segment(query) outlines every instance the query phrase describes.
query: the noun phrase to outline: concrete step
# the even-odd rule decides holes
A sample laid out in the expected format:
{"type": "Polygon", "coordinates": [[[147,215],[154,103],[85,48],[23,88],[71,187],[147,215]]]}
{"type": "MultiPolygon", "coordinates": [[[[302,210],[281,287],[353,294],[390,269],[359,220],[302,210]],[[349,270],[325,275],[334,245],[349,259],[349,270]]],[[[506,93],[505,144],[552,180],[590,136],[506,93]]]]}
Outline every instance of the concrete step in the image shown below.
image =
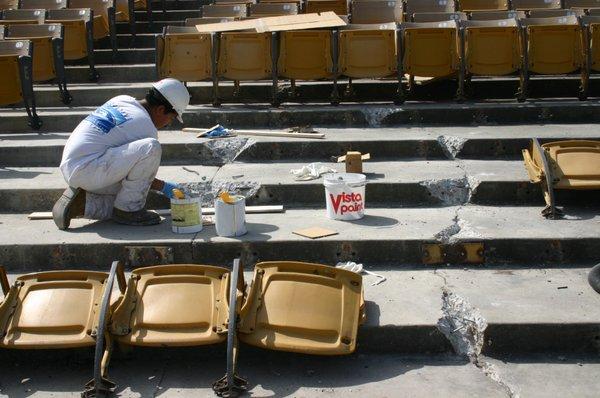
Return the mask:
{"type": "MultiPolygon", "coordinates": [[[[518,126],[438,127],[421,128],[417,127],[377,128],[356,129],[316,128],[325,135],[325,139],[266,137],[250,136],[245,150],[238,154],[237,160],[247,162],[281,161],[328,162],[332,157],[353,150],[371,154],[373,161],[394,160],[490,159],[501,160],[522,160],[522,150],[530,144],[531,137],[537,137],[543,142],[571,139],[581,139],[600,140],[600,134],[595,125],[522,125],[518,126]]],[[[51,167],[59,165],[63,147],[70,134],[57,132],[37,135],[25,134],[0,134],[0,167],[51,167]]],[[[203,138],[196,138],[195,134],[172,130],[159,132],[159,139],[162,144],[162,164],[169,165],[221,164],[211,147],[216,142],[203,138]]]]}
{"type": "MultiPolygon", "coordinates": [[[[316,357],[256,349],[244,346],[240,355],[240,375],[249,380],[249,392],[254,397],[298,397],[313,398],[326,396],[358,398],[367,396],[381,398],[400,393],[408,397],[421,398],[433,396],[446,397],[534,397],[565,396],[591,398],[596,396],[600,383],[596,376],[600,368],[596,357],[592,355],[531,354],[496,358],[482,357],[481,364],[487,364],[491,374],[487,375],[484,370],[462,359],[444,355],[429,355],[425,356],[392,354],[382,355],[358,354],[340,357],[316,357]]],[[[157,395],[168,398],[212,397],[211,383],[224,374],[224,350],[207,347],[197,348],[188,347],[157,350],[135,348],[129,356],[116,351],[110,366],[111,379],[119,384],[115,393],[124,398],[136,398],[157,395]]],[[[91,353],[87,351],[78,357],[61,352],[38,352],[33,355],[23,355],[23,350],[6,353],[14,365],[5,369],[1,398],[28,395],[43,398],[56,397],[79,398],[82,384],[90,378],[92,362],[91,353]],[[72,366],[56,367],[56,357],[71,359],[72,366]]]]}
{"type": "MultiPolygon", "coordinates": [[[[153,20],[168,21],[183,21],[187,18],[191,18],[200,17],[200,7],[192,7],[192,8],[183,10],[179,9],[175,10],[171,9],[167,9],[167,13],[163,12],[161,6],[153,10],[153,20]]],[[[143,22],[148,21],[147,15],[148,15],[146,11],[137,10],[135,14],[136,21],[143,22]]]]}
{"type": "Polygon", "coordinates": [[[97,64],[141,64],[154,63],[155,57],[155,52],[154,48],[120,48],[117,52],[116,60],[113,59],[113,53],[111,49],[101,49],[95,50],[95,60],[97,64]]]}
{"type": "MultiPolygon", "coordinates": [[[[588,268],[529,269],[513,268],[483,269],[392,270],[375,270],[387,280],[375,286],[376,277],[368,276],[363,277],[367,319],[360,328],[358,340],[359,353],[407,353],[418,354],[451,352],[456,349],[446,336],[452,332],[439,323],[442,318],[460,327],[465,318],[473,320],[480,316],[483,321],[471,327],[483,334],[479,349],[485,355],[553,351],[598,353],[600,331],[600,297],[587,283],[588,268]],[[455,314],[444,299],[444,295],[450,295],[465,304],[464,313],[455,314]],[[398,287],[402,287],[403,294],[397,294],[398,287]]],[[[458,329],[453,334],[468,336],[470,331],[458,329]]],[[[246,279],[250,283],[251,274],[246,273],[246,279]]],[[[458,354],[467,354],[459,349],[458,354]]]]}
{"type": "MultiPolygon", "coordinates": [[[[367,203],[370,207],[436,206],[466,204],[527,205],[543,205],[543,198],[540,186],[531,184],[521,161],[482,161],[478,160],[458,161],[443,161],[395,161],[366,163],[363,168],[367,181],[366,193],[367,203]]],[[[205,180],[238,182],[258,184],[260,188],[247,202],[251,205],[263,205],[282,204],[290,208],[324,206],[324,193],[323,180],[295,181],[289,170],[301,169],[306,163],[234,163],[223,166],[216,172],[214,167],[194,166],[198,174],[191,173],[179,166],[161,166],[158,178],[179,183],[201,182],[205,180]]],[[[45,167],[4,168],[0,175],[0,212],[22,212],[49,210],[66,186],[58,169],[45,167]]],[[[600,200],[600,192],[562,191],[557,193],[558,204],[586,205],[600,200]]],[[[166,208],[170,205],[161,195],[148,199],[151,207],[166,208]]],[[[325,163],[330,169],[344,172],[344,164],[325,163]]]]}
{"type": "MultiPolygon", "coordinates": [[[[182,10],[197,9],[203,5],[212,3],[212,0],[168,0],[166,3],[166,10],[182,10]]],[[[152,5],[154,12],[162,11],[163,6],[162,1],[153,1],[152,5]]]]}
{"type": "MultiPolygon", "coordinates": [[[[178,21],[166,21],[159,18],[163,13],[159,13],[151,25],[146,21],[136,21],[136,33],[161,33],[165,26],[174,25],[183,25],[184,20],[178,21]]],[[[130,33],[130,27],[128,22],[117,22],[117,34],[126,34],[130,33]]]]}
{"type": "MultiPolygon", "coordinates": [[[[132,36],[128,33],[117,34],[117,47],[122,49],[125,48],[155,48],[154,37],[155,34],[151,33],[136,33],[135,41],[132,41],[132,36]]],[[[110,49],[112,44],[107,40],[103,40],[96,43],[94,49],[110,49]]]]}
{"type": "Polygon", "coordinates": [[[248,234],[236,239],[217,237],[213,226],[207,226],[199,234],[179,235],[172,233],[169,218],[159,225],[141,228],[121,226],[108,221],[72,220],[70,231],[58,231],[52,220],[28,221],[26,214],[1,214],[0,219],[4,231],[10,231],[0,243],[3,264],[11,270],[29,270],[78,266],[105,267],[114,259],[127,259],[126,246],[162,246],[173,256],[168,261],[226,264],[233,258],[241,256],[245,263],[278,259],[313,261],[332,264],[342,261],[355,261],[367,264],[393,264],[397,267],[405,267],[411,264],[421,264],[423,259],[423,244],[438,242],[481,242],[484,246],[484,260],[487,265],[516,264],[530,266],[588,264],[600,258],[600,239],[598,235],[600,220],[597,209],[566,208],[566,218],[561,220],[547,220],[540,215],[541,207],[500,207],[475,205],[428,208],[393,208],[377,209],[369,208],[367,196],[367,217],[354,223],[326,219],[324,205],[319,209],[288,210],[281,214],[251,214],[247,216],[248,234]],[[293,234],[295,230],[318,226],[339,232],[338,235],[312,240],[293,234]]]}
{"type": "MultiPolygon", "coordinates": [[[[97,84],[116,83],[125,83],[148,82],[156,79],[156,72],[155,65],[153,63],[149,64],[112,65],[110,64],[96,65],[96,68],[100,75],[100,78],[97,84]]],[[[89,70],[89,66],[85,65],[71,65],[67,67],[67,77],[69,85],[69,89],[75,84],[90,84],[88,76],[89,70]]],[[[47,95],[40,93],[40,97],[47,95]]],[[[53,102],[53,99],[48,100],[53,102]]],[[[36,96],[37,99],[37,91],[36,96]]]]}
{"type": "MultiPolygon", "coordinates": [[[[272,128],[276,129],[302,125],[329,127],[381,127],[404,126],[430,126],[441,125],[445,126],[506,125],[514,124],[591,123],[600,121],[600,103],[590,101],[584,105],[578,101],[548,100],[546,101],[533,101],[523,104],[500,102],[471,102],[462,104],[448,103],[411,103],[399,106],[372,104],[333,106],[315,104],[299,106],[283,106],[279,108],[254,105],[224,106],[219,108],[195,105],[190,106],[183,116],[186,125],[193,127],[211,126],[221,124],[231,128],[272,128]]],[[[33,131],[27,126],[28,119],[24,109],[0,109],[0,131],[7,133],[72,131],[82,119],[96,107],[83,107],[69,108],[65,107],[47,108],[39,107],[38,113],[44,124],[39,131],[33,131]]],[[[98,98],[98,105],[108,98],[98,98]]],[[[174,124],[172,128],[179,128],[179,124],[174,124]]]]}
{"type": "MultiPolygon", "coordinates": [[[[272,83],[268,81],[249,82],[244,84],[239,94],[234,92],[234,87],[231,81],[224,80],[219,82],[219,98],[222,103],[242,103],[251,104],[270,103],[272,95],[272,83]]],[[[361,102],[386,102],[391,104],[394,100],[396,85],[393,81],[362,79],[354,83],[361,102]]],[[[75,99],[75,104],[80,106],[99,105],[94,99],[99,96],[108,95],[113,96],[123,92],[123,84],[115,84],[102,87],[93,86],[85,87],[71,86],[72,94],[75,99]],[[89,90],[105,91],[105,93],[90,93],[89,90]],[[78,90],[86,90],[88,95],[78,92],[78,90]]],[[[332,88],[331,82],[307,82],[301,86],[300,95],[294,102],[301,100],[305,102],[320,102],[327,101],[332,88]]],[[[120,48],[117,61],[122,64],[141,63],[154,64],[154,48],[120,48]]],[[[211,81],[189,83],[193,104],[213,104],[213,85],[211,81]]],[[[433,100],[439,103],[446,100],[452,103],[452,98],[447,98],[448,91],[438,85],[423,89],[419,94],[414,96],[414,100],[423,101],[433,100]]],[[[494,98],[513,98],[501,96],[504,87],[512,83],[508,80],[481,80],[476,83],[482,87],[481,92],[495,92],[494,98]]],[[[36,96],[40,106],[62,106],[57,96],[46,93],[41,89],[37,89],[36,96]]],[[[109,49],[96,50],[98,64],[112,64],[112,54],[109,49]]],[[[136,84],[128,87],[137,88],[139,92],[144,92],[149,83],[157,78],[155,73],[148,75],[143,75],[147,85],[136,84]]],[[[288,82],[281,80],[279,86],[279,97],[283,99],[287,98],[290,90],[288,82]]],[[[556,80],[546,80],[546,84],[550,86],[564,86],[566,81],[556,80]]],[[[355,102],[355,98],[343,98],[343,103],[355,102]]],[[[563,97],[566,90],[561,94],[557,93],[549,98],[563,97]]],[[[512,100],[504,102],[519,105],[516,101],[512,100]]],[[[110,80],[119,77],[113,75],[110,80]]],[[[79,61],[78,65],[86,65],[79,61]]],[[[118,78],[122,82],[128,80],[118,78]]],[[[131,94],[136,95],[137,91],[131,94]]]]}

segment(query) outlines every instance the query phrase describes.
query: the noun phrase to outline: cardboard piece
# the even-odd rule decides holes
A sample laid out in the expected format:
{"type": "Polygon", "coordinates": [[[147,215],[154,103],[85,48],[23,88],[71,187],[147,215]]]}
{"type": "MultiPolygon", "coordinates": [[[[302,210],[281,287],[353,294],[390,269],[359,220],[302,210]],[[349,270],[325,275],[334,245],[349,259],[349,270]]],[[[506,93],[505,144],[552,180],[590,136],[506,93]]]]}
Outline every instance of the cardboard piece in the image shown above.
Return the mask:
{"type": "Polygon", "coordinates": [[[304,229],[294,231],[291,233],[312,239],[316,239],[328,236],[338,235],[338,232],[319,227],[312,227],[304,229]]]}
{"type": "Polygon", "coordinates": [[[353,151],[348,151],[346,155],[337,158],[337,163],[346,162],[346,173],[363,173],[362,162],[370,159],[370,153],[364,155],[359,152],[353,151]]]}
{"type": "Polygon", "coordinates": [[[346,24],[335,12],[329,11],[327,12],[291,15],[259,18],[251,20],[246,20],[196,25],[197,30],[202,33],[206,33],[232,31],[251,31],[259,33],[320,28],[327,28],[345,26],[346,24]]]}

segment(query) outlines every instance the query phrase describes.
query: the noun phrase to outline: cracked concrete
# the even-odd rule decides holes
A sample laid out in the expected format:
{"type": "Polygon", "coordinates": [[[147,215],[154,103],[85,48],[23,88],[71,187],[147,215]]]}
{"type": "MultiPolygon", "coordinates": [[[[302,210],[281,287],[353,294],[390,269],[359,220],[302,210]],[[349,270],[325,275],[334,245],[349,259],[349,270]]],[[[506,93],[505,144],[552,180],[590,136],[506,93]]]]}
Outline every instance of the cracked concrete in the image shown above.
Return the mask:
{"type": "Polygon", "coordinates": [[[212,158],[203,162],[207,165],[212,165],[221,166],[232,162],[244,152],[244,151],[255,143],[253,139],[241,137],[232,137],[228,138],[212,139],[203,144],[210,152],[212,158]]]}
{"type": "Polygon", "coordinates": [[[445,154],[450,160],[454,160],[468,140],[464,137],[450,136],[441,135],[436,138],[445,154]]]}
{"type": "Polygon", "coordinates": [[[382,121],[388,116],[395,113],[397,110],[393,107],[365,107],[361,109],[361,110],[366,120],[369,127],[377,127],[381,126],[382,121]]]}

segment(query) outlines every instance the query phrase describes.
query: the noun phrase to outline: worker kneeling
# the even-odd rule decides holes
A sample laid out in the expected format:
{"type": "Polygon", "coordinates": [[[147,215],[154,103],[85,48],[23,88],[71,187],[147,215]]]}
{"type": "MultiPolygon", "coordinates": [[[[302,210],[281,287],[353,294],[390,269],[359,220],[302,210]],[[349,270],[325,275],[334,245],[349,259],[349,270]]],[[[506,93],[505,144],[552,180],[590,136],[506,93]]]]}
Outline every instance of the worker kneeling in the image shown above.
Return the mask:
{"type": "Polygon", "coordinates": [[[160,223],[160,217],[156,212],[145,210],[145,204],[149,189],[156,190],[171,198],[176,185],[155,178],[161,159],[161,150],[157,130],[170,124],[175,117],[183,123],[181,116],[189,103],[190,97],[186,87],[178,80],[168,78],[155,83],[144,99],[139,101],[130,96],[122,95],[113,98],[97,109],[79,124],[68,139],[64,149],[60,169],[69,187],[55,204],[53,210],[53,219],[59,229],[68,229],[71,219],[80,216],[91,219],[103,220],[111,218],[116,222],[128,225],[154,225],[160,223]]]}

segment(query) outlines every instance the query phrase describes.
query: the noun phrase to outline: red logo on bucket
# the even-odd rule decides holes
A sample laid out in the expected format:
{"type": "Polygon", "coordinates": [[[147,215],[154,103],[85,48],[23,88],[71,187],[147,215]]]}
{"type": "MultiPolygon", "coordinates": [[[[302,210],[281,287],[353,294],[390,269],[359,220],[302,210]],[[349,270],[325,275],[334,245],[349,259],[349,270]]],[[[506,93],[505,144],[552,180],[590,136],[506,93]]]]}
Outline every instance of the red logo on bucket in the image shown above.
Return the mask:
{"type": "Polygon", "coordinates": [[[348,194],[348,193],[343,192],[334,197],[334,194],[329,194],[334,211],[337,214],[343,215],[347,213],[351,213],[358,212],[362,211],[364,207],[363,203],[363,199],[361,194],[352,193],[348,194]]]}

